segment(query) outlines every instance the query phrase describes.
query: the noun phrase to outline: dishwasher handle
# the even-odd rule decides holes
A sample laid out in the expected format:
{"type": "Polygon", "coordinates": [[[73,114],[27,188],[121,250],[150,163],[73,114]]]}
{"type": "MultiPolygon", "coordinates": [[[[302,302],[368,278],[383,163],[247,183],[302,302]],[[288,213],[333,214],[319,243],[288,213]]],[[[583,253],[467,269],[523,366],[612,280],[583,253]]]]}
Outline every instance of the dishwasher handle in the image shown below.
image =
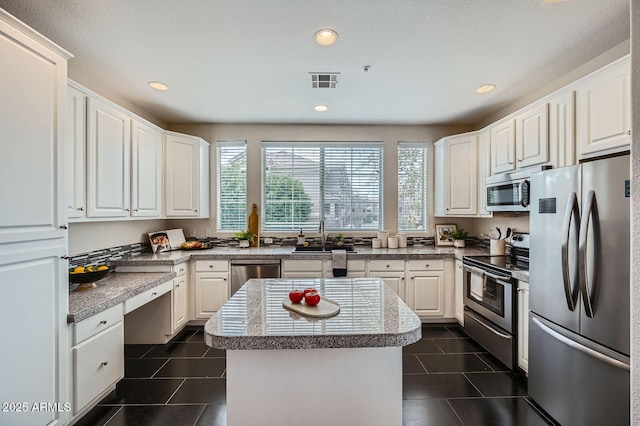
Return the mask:
{"type": "Polygon", "coordinates": [[[264,259],[237,259],[235,260],[231,260],[230,263],[232,265],[280,265],[280,260],[264,259]]]}

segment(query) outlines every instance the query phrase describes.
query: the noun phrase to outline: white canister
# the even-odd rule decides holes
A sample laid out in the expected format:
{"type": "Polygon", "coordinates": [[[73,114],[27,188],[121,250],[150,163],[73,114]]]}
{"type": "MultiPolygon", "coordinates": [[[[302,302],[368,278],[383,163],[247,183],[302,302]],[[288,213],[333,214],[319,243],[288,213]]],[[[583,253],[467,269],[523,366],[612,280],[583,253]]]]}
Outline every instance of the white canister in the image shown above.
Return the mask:
{"type": "Polygon", "coordinates": [[[372,248],[381,248],[381,240],[378,238],[372,238],[372,248]]]}
{"type": "Polygon", "coordinates": [[[378,231],[377,234],[377,238],[380,239],[381,245],[382,248],[386,248],[388,246],[388,242],[389,232],[387,231],[378,231]]]}
{"type": "Polygon", "coordinates": [[[501,239],[499,240],[491,239],[490,242],[490,254],[493,255],[504,255],[505,253],[505,240],[501,239]]]}
{"type": "Polygon", "coordinates": [[[407,246],[407,235],[403,233],[397,233],[396,236],[398,239],[398,248],[406,248],[407,246]]]}
{"type": "Polygon", "coordinates": [[[387,242],[388,240],[388,248],[393,249],[397,249],[399,246],[399,241],[397,236],[390,236],[392,237],[388,237],[387,242]]]}

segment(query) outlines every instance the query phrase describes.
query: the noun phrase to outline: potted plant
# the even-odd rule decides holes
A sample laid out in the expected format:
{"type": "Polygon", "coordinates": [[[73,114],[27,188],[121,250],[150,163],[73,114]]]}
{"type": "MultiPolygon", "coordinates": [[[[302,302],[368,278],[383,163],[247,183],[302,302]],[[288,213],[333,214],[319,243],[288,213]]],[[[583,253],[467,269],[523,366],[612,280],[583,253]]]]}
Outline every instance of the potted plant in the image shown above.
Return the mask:
{"type": "Polygon", "coordinates": [[[251,233],[247,230],[241,230],[243,231],[238,231],[234,233],[234,237],[239,241],[239,247],[249,247],[250,243],[254,240],[254,234],[251,233]]]}
{"type": "Polygon", "coordinates": [[[463,229],[458,229],[460,230],[454,230],[450,232],[451,239],[452,237],[454,241],[454,247],[458,248],[462,248],[465,247],[465,239],[468,235],[468,232],[463,229]]]}
{"type": "Polygon", "coordinates": [[[335,238],[335,242],[336,246],[342,246],[344,243],[345,237],[343,233],[338,233],[335,238]]]}

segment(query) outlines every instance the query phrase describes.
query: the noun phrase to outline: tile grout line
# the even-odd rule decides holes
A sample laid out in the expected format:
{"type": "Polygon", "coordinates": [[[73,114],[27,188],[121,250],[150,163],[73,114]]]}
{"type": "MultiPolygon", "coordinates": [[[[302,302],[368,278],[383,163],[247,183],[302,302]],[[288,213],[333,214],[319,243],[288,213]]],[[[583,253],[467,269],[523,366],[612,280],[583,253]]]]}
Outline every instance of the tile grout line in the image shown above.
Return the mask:
{"type": "Polygon", "coordinates": [[[449,398],[445,398],[445,400],[451,409],[458,420],[459,420],[460,424],[464,426],[465,424],[461,417],[460,416],[451,403],[449,398]]]}
{"type": "Polygon", "coordinates": [[[164,404],[164,405],[168,405],[169,402],[182,386],[185,382],[186,382],[187,378],[184,378],[183,380],[169,397],[165,403],[164,404]]]}
{"type": "Polygon", "coordinates": [[[462,372],[462,374],[465,378],[478,392],[482,397],[486,398],[486,397],[474,383],[466,376],[465,372],[462,372]]]}
{"type": "MultiPolygon", "coordinates": [[[[103,426],[107,426],[112,419],[123,409],[124,405],[121,405],[119,409],[115,411],[115,413],[110,417],[109,418],[103,425],[103,426]]],[[[81,420],[82,418],[78,419],[81,420]]]]}

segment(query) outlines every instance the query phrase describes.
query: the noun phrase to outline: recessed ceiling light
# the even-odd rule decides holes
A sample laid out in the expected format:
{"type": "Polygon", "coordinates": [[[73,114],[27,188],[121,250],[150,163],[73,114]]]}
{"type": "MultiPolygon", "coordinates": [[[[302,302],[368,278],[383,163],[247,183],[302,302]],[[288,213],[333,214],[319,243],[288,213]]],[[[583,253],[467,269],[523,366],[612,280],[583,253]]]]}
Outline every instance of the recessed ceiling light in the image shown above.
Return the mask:
{"type": "Polygon", "coordinates": [[[314,105],[314,110],[318,112],[324,112],[328,110],[328,107],[325,105],[316,105],[315,107],[314,105]]]}
{"type": "Polygon", "coordinates": [[[481,86],[476,89],[476,93],[481,94],[483,94],[491,91],[495,89],[497,87],[493,84],[487,84],[481,86]]]}
{"type": "Polygon", "coordinates": [[[147,84],[154,89],[160,91],[166,91],[168,90],[168,86],[160,82],[155,81],[151,81],[147,83],[147,84]]]}
{"type": "Polygon", "coordinates": [[[328,29],[321,29],[315,33],[314,37],[316,42],[320,45],[325,46],[329,46],[335,43],[338,38],[338,34],[334,30],[328,29]]]}

